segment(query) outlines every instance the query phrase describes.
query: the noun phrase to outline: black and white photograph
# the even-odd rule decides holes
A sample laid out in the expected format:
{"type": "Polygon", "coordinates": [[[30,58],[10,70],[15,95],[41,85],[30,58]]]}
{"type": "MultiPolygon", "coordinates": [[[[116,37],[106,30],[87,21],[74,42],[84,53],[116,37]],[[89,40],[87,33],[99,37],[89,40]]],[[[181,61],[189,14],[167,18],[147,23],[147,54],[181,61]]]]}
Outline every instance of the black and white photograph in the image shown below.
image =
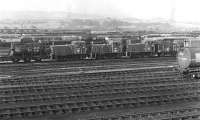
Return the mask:
{"type": "Polygon", "coordinates": [[[200,12],[200,0],[0,0],[0,120],[200,120],[200,12]]]}

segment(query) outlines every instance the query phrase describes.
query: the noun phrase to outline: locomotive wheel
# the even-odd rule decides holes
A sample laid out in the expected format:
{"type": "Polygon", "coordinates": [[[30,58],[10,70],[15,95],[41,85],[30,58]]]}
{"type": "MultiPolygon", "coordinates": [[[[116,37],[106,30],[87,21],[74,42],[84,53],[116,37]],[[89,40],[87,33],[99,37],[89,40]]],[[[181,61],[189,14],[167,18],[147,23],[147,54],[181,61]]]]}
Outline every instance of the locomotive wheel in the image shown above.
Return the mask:
{"type": "Polygon", "coordinates": [[[29,58],[24,58],[24,62],[25,62],[28,63],[26,62],[31,62],[31,59],[29,58]]]}
{"type": "Polygon", "coordinates": [[[41,58],[38,58],[34,60],[37,62],[41,62],[41,58]]]}
{"type": "Polygon", "coordinates": [[[16,58],[12,58],[12,61],[15,63],[19,62],[20,59],[16,58]]]}

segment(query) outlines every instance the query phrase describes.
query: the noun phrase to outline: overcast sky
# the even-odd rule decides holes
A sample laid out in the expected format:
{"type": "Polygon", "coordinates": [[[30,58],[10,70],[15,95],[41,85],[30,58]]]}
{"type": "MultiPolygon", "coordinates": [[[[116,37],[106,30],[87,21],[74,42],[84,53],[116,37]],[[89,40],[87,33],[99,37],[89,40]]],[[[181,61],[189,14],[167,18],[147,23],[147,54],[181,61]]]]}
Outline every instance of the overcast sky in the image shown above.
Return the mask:
{"type": "MultiPolygon", "coordinates": [[[[200,13],[199,15],[200,7],[200,0],[0,0],[0,12],[9,11],[62,11],[69,12],[67,11],[78,13],[88,14],[93,14],[109,16],[110,15],[111,17],[116,16],[129,17],[144,18],[144,19],[161,18],[170,19],[172,9],[175,8],[175,14],[174,16],[175,20],[180,21],[191,21],[200,22],[200,13]]],[[[0,17],[4,16],[4,14],[1,14],[0,17]]]]}

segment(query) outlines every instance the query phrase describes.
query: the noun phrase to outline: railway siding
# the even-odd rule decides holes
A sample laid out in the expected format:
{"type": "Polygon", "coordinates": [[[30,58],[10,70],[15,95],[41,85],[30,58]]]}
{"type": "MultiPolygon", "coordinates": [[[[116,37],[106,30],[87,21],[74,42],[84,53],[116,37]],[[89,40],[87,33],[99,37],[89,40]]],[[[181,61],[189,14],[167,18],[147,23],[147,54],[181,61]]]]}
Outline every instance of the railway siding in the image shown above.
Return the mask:
{"type": "Polygon", "coordinates": [[[69,120],[117,120],[146,119],[150,120],[163,119],[175,119],[198,118],[200,109],[199,105],[193,105],[199,102],[200,98],[200,82],[196,79],[188,79],[181,76],[174,66],[174,61],[163,62],[156,64],[159,60],[155,60],[143,65],[142,61],[136,63],[128,62],[121,65],[109,65],[100,66],[94,66],[72,67],[71,72],[69,67],[60,67],[60,64],[53,73],[53,68],[46,67],[44,66],[37,71],[35,68],[28,67],[24,72],[29,74],[25,76],[20,72],[16,72],[16,67],[12,72],[17,76],[9,78],[4,78],[0,79],[0,119],[29,119],[33,118],[38,119],[47,118],[51,119],[55,118],[55,120],[60,118],[64,120],[61,116],[65,116],[69,117],[69,120]],[[108,114],[114,111],[118,111],[119,114],[108,114]],[[173,108],[167,105],[177,106],[173,108]],[[34,71],[34,75],[30,73],[34,71]],[[189,104],[186,106],[182,105],[184,104],[189,104]],[[126,110],[130,110],[128,114],[126,110]],[[163,106],[161,108],[157,106],[163,106]],[[95,115],[101,113],[101,115],[95,115]],[[77,115],[80,117],[75,117],[77,115]]]}

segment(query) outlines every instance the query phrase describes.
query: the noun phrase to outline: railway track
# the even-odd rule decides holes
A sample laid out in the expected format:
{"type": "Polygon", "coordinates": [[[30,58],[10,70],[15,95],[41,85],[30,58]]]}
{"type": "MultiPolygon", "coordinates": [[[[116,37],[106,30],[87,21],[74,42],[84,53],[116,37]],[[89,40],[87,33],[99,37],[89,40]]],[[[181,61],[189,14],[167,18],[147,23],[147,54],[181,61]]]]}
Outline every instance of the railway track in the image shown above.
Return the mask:
{"type": "Polygon", "coordinates": [[[87,112],[95,110],[105,110],[109,109],[126,108],[135,108],[144,106],[155,105],[156,105],[185,102],[195,101],[199,100],[199,96],[193,94],[187,93],[183,93],[181,94],[165,95],[149,96],[145,96],[137,97],[130,96],[127,98],[120,97],[116,97],[111,99],[97,100],[93,100],[87,101],[89,100],[83,101],[78,101],[80,102],[75,101],[59,102],[61,101],[55,102],[35,103],[31,105],[30,104],[26,104],[22,106],[18,105],[12,105],[15,107],[5,107],[0,109],[0,117],[2,118],[29,117],[39,116],[50,115],[58,115],[81,112],[87,112]]]}
{"type": "Polygon", "coordinates": [[[200,101],[200,82],[196,79],[187,79],[180,75],[173,65],[175,65],[174,60],[155,59],[148,62],[146,58],[143,61],[118,60],[118,62],[108,61],[102,60],[102,63],[86,63],[78,67],[80,60],[77,65],[65,64],[67,62],[47,63],[32,63],[32,67],[27,64],[0,64],[3,68],[2,73],[7,73],[15,75],[10,78],[4,78],[0,79],[0,119],[21,120],[21,119],[32,120],[42,120],[46,119],[55,120],[127,120],[137,119],[140,120],[144,119],[151,120],[161,120],[176,119],[180,120],[187,119],[199,118],[200,112],[200,104],[196,104],[200,101]],[[17,69],[22,69],[24,72],[17,71],[17,69]],[[169,108],[169,105],[176,107],[169,108]],[[184,104],[189,104],[186,106],[182,105],[184,104]],[[123,61],[125,62],[119,65],[123,61]]]}
{"type": "MultiPolygon", "coordinates": [[[[200,110],[199,103],[197,102],[192,102],[187,103],[175,104],[170,104],[159,106],[151,106],[143,107],[132,109],[114,109],[110,110],[98,111],[93,110],[93,112],[90,112],[86,114],[80,114],[80,113],[73,115],[66,115],[58,116],[52,115],[44,117],[35,117],[27,119],[25,120],[45,120],[43,119],[52,120],[173,120],[199,120],[200,110]],[[174,108],[174,105],[176,105],[176,108],[174,108]]],[[[22,120],[20,119],[15,119],[18,120],[22,120]]]]}
{"type": "Polygon", "coordinates": [[[98,63],[96,61],[92,62],[89,62],[85,64],[84,63],[80,65],[81,61],[77,64],[70,64],[66,62],[59,63],[55,63],[47,64],[48,63],[40,64],[36,64],[34,63],[29,65],[25,64],[19,65],[19,66],[14,64],[14,66],[4,65],[5,66],[1,66],[0,64],[1,68],[0,74],[11,75],[27,75],[36,74],[41,73],[39,74],[48,73],[58,72],[69,71],[85,71],[89,70],[108,69],[112,69],[121,68],[119,67],[125,68],[129,67],[130,68],[135,67],[133,68],[142,67],[154,66],[158,64],[160,66],[165,66],[171,64],[171,65],[175,65],[175,61],[170,59],[167,61],[163,60],[163,63],[162,61],[159,61],[163,59],[155,59],[155,61],[150,61],[144,60],[142,64],[141,65],[141,61],[123,60],[116,60],[112,61],[112,60],[109,61],[107,60],[101,63],[102,62],[98,63]],[[21,72],[22,71],[24,72],[21,72]]]}
{"type": "Polygon", "coordinates": [[[11,67],[24,66],[29,66],[34,64],[35,65],[45,66],[52,65],[75,65],[80,64],[78,65],[84,64],[91,65],[91,61],[93,65],[94,64],[104,64],[106,62],[111,63],[113,62],[118,63],[116,62],[120,63],[130,61],[153,61],[158,59],[163,60],[174,60],[177,58],[173,57],[152,57],[148,58],[142,58],[126,59],[122,59],[124,58],[118,59],[107,59],[91,60],[85,60],[69,61],[45,61],[41,62],[25,63],[20,63],[4,62],[0,62],[0,66],[2,67],[7,66],[11,67]]]}
{"type": "MultiPolygon", "coordinates": [[[[199,90],[200,84],[198,80],[188,80],[181,77],[177,72],[173,71],[173,67],[150,67],[152,68],[130,69],[107,70],[93,71],[88,71],[84,73],[73,74],[53,75],[48,77],[44,76],[24,78],[19,78],[1,81],[0,92],[1,97],[0,106],[1,104],[0,113],[0,117],[4,119],[8,119],[32,117],[54,115],[72,114],[90,112],[95,110],[100,111],[104,110],[128,108],[136,108],[154,105],[173,104],[183,102],[194,102],[200,100],[200,92],[199,90]]],[[[102,118],[94,118],[98,120],[102,118]]]]}
{"type": "MultiPolygon", "coordinates": [[[[10,73],[6,73],[2,75],[4,75],[10,76],[6,78],[8,78],[12,79],[19,78],[23,79],[29,77],[29,78],[42,77],[51,77],[52,79],[52,76],[61,78],[60,77],[60,76],[72,74],[77,74],[79,75],[83,73],[86,74],[98,73],[98,74],[102,73],[102,74],[106,73],[110,73],[110,71],[114,72],[115,71],[133,71],[137,72],[135,71],[141,72],[146,70],[144,69],[153,69],[155,65],[149,64],[151,65],[136,65],[127,64],[127,65],[108,66],[101,66],[95,67],[89,66],[91,67],[86,67],[78,68],[80,67],[70,68],[66,68],[58,70],[55,69],[53,72],[53,68],[51,71],[42,71],[44,72],[38,71],[25,71],[22,73],[17,73],[17,72],[13,75],[10,73]]],[[[161,64],[163,65],[159,66],[157,66],[161,68],[161,70],[167,68],[173,67],[173,69],[177,69],[176,68],[175,66],[169,66],[161,64]]],[[[157,68],[156,66],[155,68],[157,68]]]]}
{"type": "MultiPolygon", "coordinates": [[[[60,77],[60,79],[56,78],[58,79],[40,79],[38,78],[33,80],[32,78],[30,79],[24,79],[18,80],[20,79],[15,79],[5,80],[0,82],[0,85],[19,85],[23,86],[21,85],[38,84],[42,84],[40,85],[55,83],[53,84],[65,83],[67,82],[69,84],[82,83],[80,84],[87,83],[91,83],[95,84],[95,82],[121,82],[121,80],[117,80],[115,79],[120,79],[123,77],[116,77],[118,76],[110,77],[102,77],[98,78],[94,77],[88,78],[87,77],[84,79],[80,79],[80,75],[79,77],[75,77],[74,75],[74,78],[68,76],[67,76],[60,77]]],[[[154,75],[145,75],[139,79],[139,78],[138,79],[139,75],[135,76],[131,75],[126,75],[128,76],[124,76],[124,82],[132,81],[133,82],[136,84],[138,83],[145,82],[147,84],[149,82],[153,83],[154,82],[158,82],[156,81],[157,79],[155,74],[154,77],[156,78],[150,78],[154,75]],[[147,78],[148,76],[149,78],[148,80],[139,80],[147,78]]],[[[164,76],[163,78],[167,79],[168,76],[168,80],[169,79],[173,79],[174,76],[175,77],[174,74],[164,76]]],[[[162,78],[161,75],[159,78],[162,78]]],[[[165,82],[165,80],[161,81],[164,82],[165,82]]],[[[175,82],[174,80],[173,82],[175,82]]],[[[179,82],[181,82],[180,80],[179,82]]]]}
{"type": "Polygon", "coordinates": [[[49,83],[47,82],[53,83],[60,82],[64,81],[69,83],[70,82],[78,82],[76,81],[82,82],[90,80],[98,80],[102,81],[102,79],[106,79],[108,80],[114,78],[112,77],[116,77],[117,79],[130,77],[133,78],[134,76],[137,77],[149,77],[163,75],[176,75],[180,74],[176,71],[175,72],[175,68],[171,66],[162,66],[158,67],[154,67],[136,68],[116,69],[102,70],[95,70],[83,72],[84,71],[78,72],[67,72],[59,73],[61,72],[50,74],[50,73],[39,75],[41,74],[26,76],[20,77],[22,76],[20,76],[7,79],[1,79],[0,81],[0,85],[4,85],[8,84],[13,85],[17,83],[20,84],[24,84],[35,83],[39,82],[39,84],[44,83],[49,83]],[[108,76],[109,75],[108,79],[104,76],[108,76]]]}
{"type": "Polygon", "coordinates": [[[1,91],[1,99],[0,103],[19,103],[24,101],[25,102],[31,102],[38,101],[42,102],[42,100],[50,101],[59,100],[68,100],[71,98],[76,98],[77,100],[88,98],[93,98],[106,97],[110,97],[114,95],[120,95],[127,94],[132,95],[130,94],[139,95],[149,95],[153,93],[158,94],[162,94],[166,93],[171,94],[173,90],[177,90],[176,91],[172,93],[178,92],[178,93],[182,92],[187,91],[192,94],[194,92],[199,93],[199,82],[187,83],[189,82],[184,82],[179,85],[177,84],[171,84],[167,83],[166,85],[160,84],[162,85],[157,85],[153,84],[148,86],[143,85],[139,86],[131,85],[124,86],[110,85],[104,86],[89,86],[92,88],[88,89],[89,88],[83,89],[87,86],[82,86],[81,85],[79,89],[71,89],[65,86],[61,86],[57,85],[56,87],[54,86],[44,86],[39,88],[35,87],[35,89],[33,86],[29,87],[18,88],[17,90],[11,89],[6,89],[1,91]],[[109,87],[114,87],[110,90],[109,87]]]}
{"type": "MultiPolygon", "coordinates": [[[[42,69],[26,70],[22,71],[24,72],[13,70],[14,71],[3,72],[0,74],[5,74],[13,76],[23,76],[39,74],[55,73],[64,72],[82,72],[89,71],[106,70],[117,69],[122,68],[120,69],[131,68],[139,68],[155,66],[155,64],[150,64],[146,65],[140,64],[127,64],[125,65],[112,65],[102,66],[98,66],[82,67],[66,67],[58,68],[52,69],[54,68],[46,69],[42,69]]],[[[168,63],[167,65],[167,63],[165,64],[159,64],[159,66],[166,66],[170,64],[168,63]]],[[[172,64],[170,65],[174,65],[176,64],[172,64]]]]}
{"type": "MultiPolygon", "coordinates": [[[[72,117],[69,119],[73,120],[79,118],[79,120],[134,120],[173,120],[199,120],[200,116],[200,112],[199,103],[189,103],[190,104],[188,108],[188,104],[184,103],[185,104],[176,104],[176,108],[174,108],[174,104],[169,104],[167,107],[166,105],[157,107],[146,107],[135,110],[126,110],[116,111],[118,110],[109,111],[97,113],[92,113],[96,115],[94,116],[88,116],[80,115],[77,117],[72,117]]],[[[60,117],[59,120],[63,120],[64,117],[60,117]]]]}

